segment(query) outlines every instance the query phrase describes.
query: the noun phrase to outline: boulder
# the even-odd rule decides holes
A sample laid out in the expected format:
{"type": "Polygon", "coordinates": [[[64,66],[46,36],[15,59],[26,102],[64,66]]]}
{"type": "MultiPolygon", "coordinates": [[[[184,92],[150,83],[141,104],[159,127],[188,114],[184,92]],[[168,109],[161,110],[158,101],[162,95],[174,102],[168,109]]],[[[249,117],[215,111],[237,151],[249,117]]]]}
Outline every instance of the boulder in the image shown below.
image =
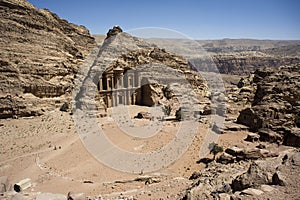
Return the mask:
{"type": "Polygon", "coordinates": [[[235,157],[237,161],[244,160],[256,160],[261,158],[272,157],[278,156],[278,154],[264,149],[256,148],[258,147],[252,148],[241,148],[237,147],[233,146],[235,147],[228,147],[225,151],[226,153],[231,155],[231,156],[235,157]]]}
{"type": "Polygon", "coordinates": [[[212,125],[212,131],[213,131],[218,134],[220,134],[224,133],[224,129],[225,128],[221,127],[215,123],[212,125]]]}
{"type": "Polygon", "coordinates": [[[235,131],[248,130],[248,127],[240,124],[229,122],[230,123],[225,123],[224,126],[225,126],[225,130],[231,131],[235,131]]]}
{"type": "Polygon", "coordinates": [[[161,180],[157,178],[151,177],[153,178],[149,178],[149,179],[145,181],[145,185],[147,185],[155,183],[159,183],[161,180]]]}
{"type": "Polygon", "coordinates": [[[244,140],[247,141],[251,142],[255,142],[259,141],[260,137],[258,134],[254,133],[250,133],[246,136],[248,137],[244,140]]]}
{"type": "Polygon", "coordinates": [[[237,159],[240,160],[249,160],[262,158],[264,156],[261,153],[260,149],[256,148],[246,148],[248,149],[244,149],[242,153],[238,155],[237,154],[237,159]]]}
{"type": "Polygon", "coordinates": [[[253,187],[257,187],[263,184],[269,184],[270,182],[269,178],[268,180],[268,175],[265,170],[261,169],[257,164],[253,162],[248,169],[247,172],[244,173],[236,177],[232,182],[231,186],[233,191],[241,191],[248,188],[253,187]]]}
{"type": "Polygon", "coordinates": [[[257,189],[251,188],[250,188],[243,190],[241,193],[241,195],[245,195],[258,196],[264,193],[263,192],[263,191],[257,189]]]}
{"type": "Polygon", "coordinates": [[[235,146],[231,147],[229,147],[224,151],[227,153],[235,157],[238,155],[240,155],[243,151],[243,149],[235,146]]]}
{"type": "Polygon", "coordinates": [[[151,119],[151,114],[148,112],[140,112],[133,118],[142,119],[151,119]]]}
{"type": "Polygon", "coordinates": [[[67,200],[86,200],[86,195],[83,193],[79,193],[69,192],[67,195],[67,200]]]}
{"type": "Polygon", "coordinates": [[[259,129],[258,133],[260,140],[261,141],[266,142],[275,143],[282,140],[282,136],[279,134],[269,129],[259,129]]]}
{"type": "Polygon", "coordinates": [[[274,152],[269,150],[264,149],[260,149],[260,153],[263,158],[272,157],[277,157],[279,155],[278,152],[274,152]]]}
{"type": "Polygon", "coordinates": [[[263,119],[259,117],[255,111],[251,108],[245,108],[247,109],[242,110],[239,115],[237,119],[237,123],[239,123],[249,127],[249,130],[255,132],[260,128],[262,127],[263,119]]]}
{"type": "Polygon", "coordinates": [[[225,152],[223,152],[219,157],[217,160],[217,162],[224,164],[233,163],[235,159],[233,156],[225,152]]]}
{"type": "Polygon", "coordinates": [[[269,185],[261,185],[260,190],[264,191],[265,192],[271,192],[275,189],[271,186],[269,185]]]}

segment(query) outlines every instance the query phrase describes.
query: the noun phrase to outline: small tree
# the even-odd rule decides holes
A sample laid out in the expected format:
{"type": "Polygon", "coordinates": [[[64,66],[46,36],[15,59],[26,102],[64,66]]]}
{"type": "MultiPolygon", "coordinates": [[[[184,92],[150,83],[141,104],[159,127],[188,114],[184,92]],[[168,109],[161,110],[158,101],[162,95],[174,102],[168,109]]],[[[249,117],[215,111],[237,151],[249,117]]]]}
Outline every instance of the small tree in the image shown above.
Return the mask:
{"type": "Polygon", "coordinates": [[[217,144],[213,142],[213,144],[212,142],[209,146],[210,149],[210,153],[213,153],[214,157],[213,156],[213,160],[215,160],[216,155],[221,152],[223,152],[223,148],[217,144]]]}
{"type": "Polygon", "coordinates": [[[166,105],[163,107],[163,111],[165,115],[169,116],[171,112],[171,110],[172,110],[170,105],[166,105]]]}

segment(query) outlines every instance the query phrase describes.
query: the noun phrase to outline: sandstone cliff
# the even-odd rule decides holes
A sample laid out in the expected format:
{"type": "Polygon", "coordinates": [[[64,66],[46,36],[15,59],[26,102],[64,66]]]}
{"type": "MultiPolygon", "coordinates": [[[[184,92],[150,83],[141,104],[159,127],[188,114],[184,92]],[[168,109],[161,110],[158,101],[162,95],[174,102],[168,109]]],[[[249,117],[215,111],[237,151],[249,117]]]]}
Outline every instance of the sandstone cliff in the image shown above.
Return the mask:
{"type": "MultiPolygon", "coordinates": [[[[224,74],[247,75],[254,72],[257,69],[265,67],[277,68],[283,65],[288,65],[300,63],[300,58],[293,56],[288,56],[276,55],[268,53],[257,51],[250,51],[246,52],[240,52],[224,53],[212,54],[212,56],[220,72],[220,73],[224,74]]],[[[296,50],[299,52],[299,48],[296,50]]]]}
{"type": "Polygon", "coordinates": [[[0,52],[1,58],[0,63],[1,67],[0,80],[1,84],[0,93],[0,118],[12,117],[13,115],[20,116],[27,116],[41,114],[46,109],[60,106],[64,95],[68,96],[71,91],[74,78],[82,61],[89,53],[92,48],[96,46],[94,38],[90,36],[89,32],[85,27],[72,24],[52,13],[48,10],[37,9],[25,0],[0,0],[0,32],[1,36],[0,43],[0,52]]]}

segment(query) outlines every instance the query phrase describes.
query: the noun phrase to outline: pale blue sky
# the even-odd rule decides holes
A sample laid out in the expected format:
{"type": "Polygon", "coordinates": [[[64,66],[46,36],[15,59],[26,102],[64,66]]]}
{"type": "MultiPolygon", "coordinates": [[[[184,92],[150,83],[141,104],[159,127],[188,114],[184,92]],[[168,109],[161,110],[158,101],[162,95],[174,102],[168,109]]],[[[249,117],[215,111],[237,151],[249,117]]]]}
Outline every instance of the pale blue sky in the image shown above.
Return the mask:
{"type": "Polygon", "coordinates": [[[172,0],[151,0],[146,1],[130,0],[28,0],[38,8],[47,8],[53,12],[73,23],[86,26],[92,33],[98,33],[105,34],[109,28],[116,24],[120,25],[125,30],[146,27],[158,27],[172,29],[180,32],[194,39],[211,39],[234,38],[273,39],[292,39],[300,40],[300,0],[200,0],[188,0],[184,1],[172,0]]]}

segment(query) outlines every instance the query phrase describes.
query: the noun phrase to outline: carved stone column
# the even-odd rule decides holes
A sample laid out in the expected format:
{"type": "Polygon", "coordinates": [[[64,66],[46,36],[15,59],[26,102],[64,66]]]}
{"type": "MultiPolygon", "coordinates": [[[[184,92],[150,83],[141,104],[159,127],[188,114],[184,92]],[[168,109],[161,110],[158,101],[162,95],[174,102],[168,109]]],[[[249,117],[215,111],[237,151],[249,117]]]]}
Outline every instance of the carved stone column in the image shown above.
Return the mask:
{"type": "Polygon", "coordinates": [[[100,78],[99,81],[99,90],[100,92],[103,91],[103,87],[102,78],[100,78]]]}
{"type": "Polygon", "coordinates": [[[112,89],[110,87],[109,81],[110,83],[110,78],[107,76],[106,80],[107,84],[106,82],[107,87],[107,91],[108,90],[112,89]]]}
{"type": "Polygon", "coordinates": [[[114,97],[113,98],[114,102],[113,106],[118,106],[118,92],[114,92],[114,97]]]}
{"type": "Polygon", "coordinates": [[[136,101],[136,92],[133,92],[132,95],[132,103],[131,101],[132,105],[135,105],[136,101]]]}
{"type": "Polygon", "coordinates": [[[114,75],[112,73],[111,78],[111,83],[112,87],[111,90],[114,90],[114,75]]]}
{"type": "Polygon", "coordinates": [[[129,105],[128,100],[129,93],[128,89],[124,92],[124,96],[125,100],[124,105],[129,105]]]}

